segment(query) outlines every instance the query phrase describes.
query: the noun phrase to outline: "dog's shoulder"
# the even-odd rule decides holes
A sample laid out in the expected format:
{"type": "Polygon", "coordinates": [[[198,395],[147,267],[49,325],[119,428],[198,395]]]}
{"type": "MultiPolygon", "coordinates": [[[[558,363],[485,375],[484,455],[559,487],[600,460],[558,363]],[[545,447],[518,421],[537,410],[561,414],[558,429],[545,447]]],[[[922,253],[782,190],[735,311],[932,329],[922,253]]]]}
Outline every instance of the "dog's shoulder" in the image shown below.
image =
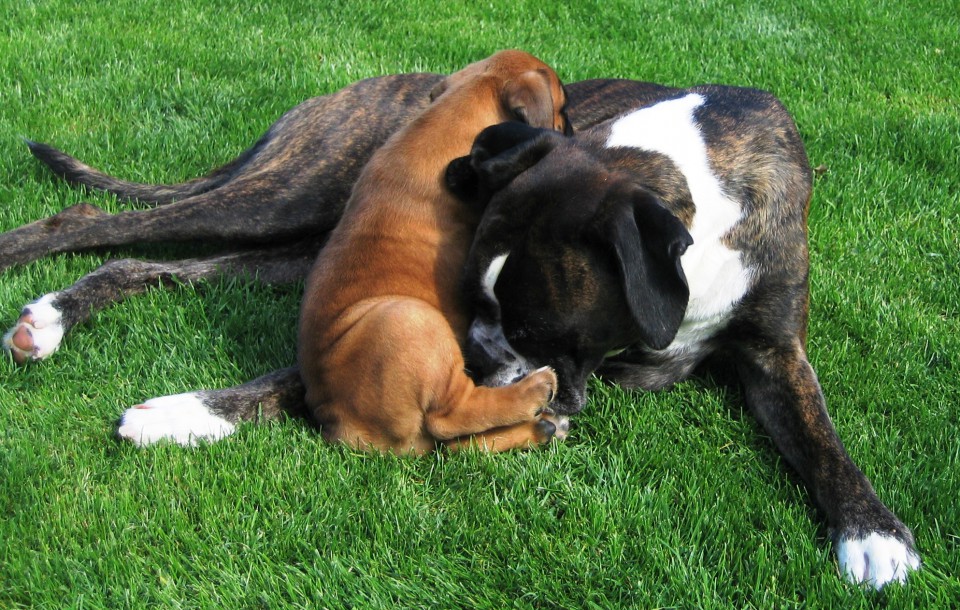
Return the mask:
{"type": "MultiPolygon", "coordinates": [[[[635,183],[657,194],[664,206],[679,218],[689,230],[694,243],[680,259],[691,294],[675,346],[682,350],[699,344],[726,325],[741,302],[765,274],[777,273],[789,263],[771,249],[770,231],[779,231],[778,243],[786,243],[795,251],[804,251],[804,215],[810,192],[809,164],[792,118],[778,99],[766,91],[729,86],[707,85],[681,90],[667,90],[662,98],[646,100],[629,111],[598,125],[583,136],[585,144],[604,156],[605,164],[627,172],[635,183]]],[[[790,269],[788,275],[803,275],[804,269],[790,269]]]]}

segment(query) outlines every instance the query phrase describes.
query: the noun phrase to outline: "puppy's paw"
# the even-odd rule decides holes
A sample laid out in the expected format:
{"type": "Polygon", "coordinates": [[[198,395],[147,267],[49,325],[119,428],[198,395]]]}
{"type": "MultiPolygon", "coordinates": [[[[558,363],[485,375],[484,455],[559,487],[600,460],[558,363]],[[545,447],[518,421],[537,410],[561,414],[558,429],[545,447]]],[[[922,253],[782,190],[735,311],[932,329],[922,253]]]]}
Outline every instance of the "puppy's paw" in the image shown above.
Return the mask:
{"type": "Polygon", "coordinates": [[[9,351],[17,364],[24,364],[30,361],[38,361],[46,358],[58,349],[65,332],[61,312],[56,303],[57,293],[51,293],[24,307],[17,322],[3,337],[3,348],[9,351]]]}
{"type": "Polygon", "coordinates": [[[527,403],[532,409],[532,417],[536,418],[546,411],[549,404],[554,399],[558,386],[558,380],[555,372],[549,367],[541,367],[523,378],[516,383],[522,390],[527,403]]]}
{"type": "Polygon", "coordinates": [[[554,428],[552,438],[561,441],[565,441],[569,433],[570,422],[568,416],[555,414],[552,410],[547,409],[540,415],[541,421],[549,422],[554,428]]]}
{"type": "Polygon", "coordinates": [[[539,418],[534,425],[535,436],[537,444],[545,444],[552,440],[563,441],[567,438],[569,431],[569,419],[567,416],[555,414],[551,409],[547,408],[540,413],[539,418]]]}
{"type": "Polygon", "coordinates": [[[840,572],[853,584],[865,584],[875,589],[880,589],[892,581],[905,582],[909,572],[919,569],[921,563],[919,556],[912,547],[897,537],[882,532],[873,532],[863,537],[842,535],[837,539],[836,551],[840,572]]]}
{"type": "Polygon", "coordinates": [[[164,440],[171,441],[184,446],[193,446],[202,441],[216,441],[234,432],[235,425],[210,411],[198,393],[186,393],[151,399],[142,404],[129,409],[123,414],[117,432],[120,437],[142,447],[164,440]]]}

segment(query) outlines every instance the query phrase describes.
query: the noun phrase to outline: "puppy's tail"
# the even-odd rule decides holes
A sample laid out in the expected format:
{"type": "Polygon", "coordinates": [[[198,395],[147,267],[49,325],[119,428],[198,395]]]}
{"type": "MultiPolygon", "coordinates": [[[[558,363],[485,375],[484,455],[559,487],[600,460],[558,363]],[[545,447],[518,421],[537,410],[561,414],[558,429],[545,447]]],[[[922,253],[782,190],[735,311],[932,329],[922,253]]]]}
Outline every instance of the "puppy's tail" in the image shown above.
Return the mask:
{"type": "Polygon", "coordinates": [[[152,185],[121,180],[108,175],[49,145],[24,139],[32,154],[59,176],[70,183],[112,193],[122,199],[154,204],[162,204],[200,194],[218,187],[228,181],[255,153],[258,147],[251,148],[232,161],[204,176],[175,185],[152,185]]]}

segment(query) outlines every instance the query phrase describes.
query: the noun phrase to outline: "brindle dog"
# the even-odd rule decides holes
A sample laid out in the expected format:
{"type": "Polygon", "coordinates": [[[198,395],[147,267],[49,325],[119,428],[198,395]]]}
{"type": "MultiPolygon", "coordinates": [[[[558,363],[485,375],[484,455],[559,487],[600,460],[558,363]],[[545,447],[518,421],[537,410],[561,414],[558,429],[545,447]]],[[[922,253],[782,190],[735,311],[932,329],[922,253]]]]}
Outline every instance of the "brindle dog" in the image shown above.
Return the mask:
{"type": "MultiPolygon", "coordinates": [[[[121,198],[156,204],[152,209],[108,214],[89,204],[81,203],[56,215],[0,235],[0,269],[31,262],[50,254],[102,247],[168,241],[224,244],[223,254],[177,261],[114,260],[61,291],[51,293],[26,306],[3,342],[19,363],[46,358],[58,347],[65,333],[98,309],[159,284],[205,279],[236,272],[251,272],[267,283],[303,280],[330,230],[336,225],[360,169],[381,144],[428,105],[432,88],[444,77],[432,74],[407,74],[360,81],[336,93],[308,100],[282,116],[255,145],[231,162],[207,176],[180,185],[164,186],[134,184],[109,177],[44,144],[28,143],[34,155],[67,181],[114,193],[121,198]]],[[[168,414],[167,420],[155,420],[151,430],[129,430],[127,436],[145,444],[165,437],[188,445],[199,438],[215,439],[231,432],[238,421],[270,418],[303,408],[304,389],[295,366],[233,388],[195,392],[147,400],[140,408],[168,414]]],[[[842,549],[841,569],[851,580],[879,586],[890,580],[904,580],[907,569],[918,566],[911,535],[876,496],[864,478],[862,486],[846,497],[856,513],[885,514],[898,530],[896,536],[876,538],[873,523],[839,523],[829,516],[843,513],[823,504],[823,493],[814,493],[842,549]],[[870,568],[884,565],[884,576],[870,568]],[[895,565],[898,557],[910,565],[895,565]]],[[[576,133],[589,134],[605,121],[661,101],[683,97],[686,92],[648,83],[618,80],[594,80],[567,85],[569,119],[576,133]]],[[[834,434],[830,455],[808,456],[793,464],[802,469],[809,458],[819,461],[818,472],[829,472],[831,463],[853,464],[834,434]]],[[[791,420],[798,443],[818,429],[802,418],[791,420]]],[[[805,276],[807,265],[805,242],[794,258],[805,276]]],[[[801,345],[807,323],[803,317],[795,330],[801,345]]],[[[805,304],[806,280],[794,294],[805,304]]],[[[821,404],[816,416],[818,422],[830,421],[821,404]]],[[[804,455],[806,444],[790,447],[790,453],[804,455]]],[[[810,369],[808,389],[820,392],[810,369]]],[[[607,371],[617,370],[615,361],[606,363],[607,371]]],[[[656,375],[656,364],[643,375],[656,375]]],[[[627,362],[639,353],[624,353],[627,362]]],[[[754,383],[760,396],[768,393],[754,383]]],[[[803,414],[788,407],[784,413],[803,414]]],[[[753,374],[753,382],[766,376],[753,374]]]]}

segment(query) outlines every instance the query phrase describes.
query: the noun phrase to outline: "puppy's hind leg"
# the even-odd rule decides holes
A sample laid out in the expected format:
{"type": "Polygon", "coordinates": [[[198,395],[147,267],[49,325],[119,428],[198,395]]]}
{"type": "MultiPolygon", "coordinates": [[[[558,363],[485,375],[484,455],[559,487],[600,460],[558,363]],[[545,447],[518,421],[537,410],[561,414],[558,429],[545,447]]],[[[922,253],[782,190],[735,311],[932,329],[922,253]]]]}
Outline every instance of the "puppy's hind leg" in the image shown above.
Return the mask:
{"type": "Polygon", "coordinates": [[[558,425],[550,419],[549,403],[554,397],[557,386],[556,374],[548,367],[538,369],[515,383],[498,387],[476,386],[461,368],[454,376],[450,386],[460,386],[452,392],[438,399],[436,407],[426,414],[426,428],[441,441],[456,440],[457,445],[473,442],[480,447],[492,451],[502,451],[547,442],[556,434],[558,425]]]}
{"type": "Polygon", "coordinates": [[[117,429],[118,436],[139,446],[147,446],[163,440],[190,447],[202,441],[215,441],[232,434],[240,421],[267,421],[287,415],[302,415],[304,411],[304,389],[297,367],[292,367],[273,372],[241,385],[219,390],[207,390],[154,398],[127,410],[122,416],[117,429]]]}
{"type": "Polygon", "coordinates": [[[315,339],[312,315],[301,317],[300,362],[307,385],[308,402],[324,429],[325,438],[360,448],[420,453],[433,448],[437,442],[452,441],[498,429],[528,424],[525,434],[521,429],[500,431],[486,439],[478,439],[478,445],[496,451],[545,442],[556,432],[554,423],[535,430],[534,424],[541,420],[557,388],[557,377],[551,369],[543,368],[510,385],[499,387],[476,386],[464,371],[464,361],[455,335],[443,313],[417,298],[397,298],[362,303],[342,316],[334,344],[315,339]]]}
{"type": "Polygon", "coordinates": [[[267,283],[281,284],[296,281],[305,276],[319,248],[318,241],[307,240],[289,246],[247,250],[224,255],[178,261],[158,262],[124,259],[109,261],[68,288],[48,294],[24,307],[17,322],[3,337],[3,348],[11,352],[13,359],[19,364],[45,359],[58,349],[65,334],[75,325],[87,319],[96,311],[132,295],[141,293],[152,287],[180,282],[193,282],[227,274],[248,273],[267,283]]]}
{"type": "Polygon", "coordinates": [[[552,440],[562,441],[566,439],[569,428],[569,421],[567,417],[553,414],[549,410],[543,412],[537,420],[495,429],[465,437],[455,439],[444,443],[450,450],[460,450],[468,447],[472,447],[489,452],[498,452],[507,450],[528,448],[546,443],[552,440]]]}

